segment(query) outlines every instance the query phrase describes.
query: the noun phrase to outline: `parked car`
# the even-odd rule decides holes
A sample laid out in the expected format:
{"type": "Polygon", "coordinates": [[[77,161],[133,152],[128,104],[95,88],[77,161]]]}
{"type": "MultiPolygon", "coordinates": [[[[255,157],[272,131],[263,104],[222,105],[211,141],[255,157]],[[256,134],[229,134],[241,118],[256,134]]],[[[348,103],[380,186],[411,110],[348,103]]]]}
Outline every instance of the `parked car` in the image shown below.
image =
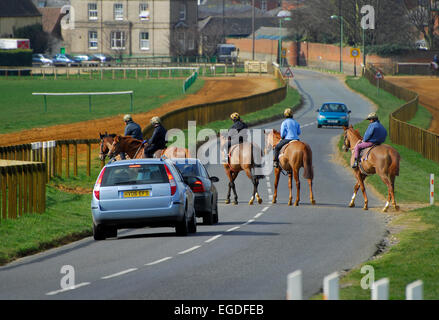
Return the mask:
{"type": "Polygon", "coordinates": [[[32,64],[34,65],[49,66],[53,65],[53,62],[51,58],[43,54],[32,54],[32,64]]]}
{"type": "Polygon", "coordinates": [[[68,54],[55,54],[53,58],[53,64],[56,66],[68,66],[66,67],[75,66],[79,66],[81,62],[80,60],[68,54]]]}
{"type": "Polygon", "coordinates": [[[195,197],[195,211],[197,217],[202,217],[204,225],[205,224],[211,225],[218,222],[218,209],[217,205],[218,195],[214,182],[219,182],[218,178],[214,176],[210,177],[204,165],[197,159],[172,159],[175,165],[180,171],[185,182],[189,185],[193,192],[195,197]]]}
{"type": "Polygon", "coordinates": [[[92,55],[92,58],[101,62],[101,66],[111,66],[113,63],[115,59],[112,56],[104,54],[96,54],[92,55]]]}
{"type": "Polygon", "coordinates": [[[329,102],[323,104],[320,109],[317,109],[316,112],[318,112],[317,121],[317,127],[320,128],[323,126],[349,126],[350,114],[351,112],[344,103],[333,102],[329,102]]]}
{"type": "Polygon", "coordinates": [[[90,67],[98,66],[100,61],[99,59],[91,55],[83,54],[78,54],[73,57],[77,60],[79,60],[82,66],[92,66],[90,67]]]}
{"type": "Polygon", "coordinates": [[[194,195],[191,189],[184,181],[179,171],[169,159],[135,159],[117,161],[106,165],[101,171],[94,187],[91,204],[93,220],[93,234],[95,240],[103,240],[109,237],[117,237],[117,229],[126,228],[159,227],[175,227],[177,235],[185,236],[189,233],[195,233],[197,228],[194,204],[194,195]]]}

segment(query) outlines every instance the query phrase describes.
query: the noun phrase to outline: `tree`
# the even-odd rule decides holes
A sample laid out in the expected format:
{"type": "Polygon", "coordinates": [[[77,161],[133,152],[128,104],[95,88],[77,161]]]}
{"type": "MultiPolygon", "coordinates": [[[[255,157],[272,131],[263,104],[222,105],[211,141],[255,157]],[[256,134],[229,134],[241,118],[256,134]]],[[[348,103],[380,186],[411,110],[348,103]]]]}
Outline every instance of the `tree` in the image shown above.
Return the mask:
{"type": "Polygon", "coordinates": [[[14,38],[24,38],[30,40],[30,45],[35,53],[46,53],[50,49],[51,43],[50,35],[44,31],[41,24],[32,24],[34,25],[25,26],[20,28],[14,29],[14,38]]]}
{"type": "Polygon", "coordinates": [[[424,38],[427,43],[429,48],[432,49],[436,48],[436,41],[437,37],[435,34],[438,30],[436,23],[439,18],[439,2],[430,0],[419,0],[415,2],[408,0],[404,0],[404,7],[406,11],[407,16],[410,22],[419,32],[423,34],[424,38]]]}

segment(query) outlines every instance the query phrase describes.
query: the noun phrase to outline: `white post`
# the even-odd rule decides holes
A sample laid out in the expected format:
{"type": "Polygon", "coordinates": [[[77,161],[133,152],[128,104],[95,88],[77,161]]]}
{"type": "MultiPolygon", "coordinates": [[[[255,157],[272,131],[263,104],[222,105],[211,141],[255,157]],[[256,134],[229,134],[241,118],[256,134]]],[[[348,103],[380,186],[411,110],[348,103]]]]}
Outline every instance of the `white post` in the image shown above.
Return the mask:
{"type": "Polygon", "coordinates": [[[434,174],[431,174],[430,177],[430,205],[434,205],[434,174]]]}
{"type": "Polygon", "coordinates": [[[296,270],[296,271],[289,274],[287,278],[287,288],[286,299],[289,300],[302,300],[302,274],[301,270],[296,270]]]}
{"type": "Polygon", "coordinates": [[[406,290],[406,300],[423,300],[423,282],[420,280],[419,280],[407,285],[406,290]]]}
{"type": "Polygon", "coordinates": [[[372,300],[388,300],[389,294],[389,280],[388,278],[384,278],[380,280],[373,283],[372,288],[372,300]]]}
{"type": "Polygon", "coordinates": [[[324,300],[339,300],[339,291],[338,274],[339,273],[335,272],[324,278],[324,289],[323,296],[324,300]]]}

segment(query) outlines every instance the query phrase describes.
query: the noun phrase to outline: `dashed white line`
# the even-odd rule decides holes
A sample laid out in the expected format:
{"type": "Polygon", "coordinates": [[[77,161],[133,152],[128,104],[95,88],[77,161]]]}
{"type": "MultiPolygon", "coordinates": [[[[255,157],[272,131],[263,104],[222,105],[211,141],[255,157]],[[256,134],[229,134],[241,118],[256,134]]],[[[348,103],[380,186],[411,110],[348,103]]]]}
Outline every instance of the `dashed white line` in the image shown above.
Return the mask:
{"type": "Polygon", "coordinates": [[[267,207],[265,207],[261,210],[264,212],[268,210],[269,209],[268,205],[267,207]]]}
{"type": "Polygon", "coordinates": [[[271,194],[272,193],[272,189],[270,188],[268,188],[268,192],[271,194]]]}
{"type": "Polygon", "coordinates": [[[150,263],[144,264],[147,266],[155,265],[156,264],[166,261],[170,259],[172,259],[172,257],[166,257],[161,259],[160,259],[150,263]]]}
{"type": "Polygon", "coordinates": [[[186,250],[180,252],[177,254],[184,254],[192,251],[197,249],[201,247],[201,245],[197,245],[199,246],[195,246],[186,250]]]}
{"type": "Polygon", "coordinates": [[[113,274],[106,276],[100,278],[102,279],[108,279],[123,275],[134,271],[139,270],[136,268],[132,268],[130,269],[129,269],[113,274]]]}
{"type": "Polygon", "coordinates": [[[253,217],[256,219],[258,218],[265,213],[262,212],[260,212],[253,217]]]}
{"type": "Polygon", "coordinates": [[[84,282],[70,287],[58,290],[52,291],[45,294],[48,295],[56,295],[56,294],[65,292],[79,288],[90,284],[90,282],[84,282]]]}
{"type": "Polygon", "coordinates": [[[208,243],[211,242],[217,239],[223,235],[221,234],[217,234],[219,235],[214,236],[204,242],[208,243]]]}
{"type": "Polygon", "coordinates": [[[255,221],[255,219],[251,219],[246,222],[242,224],[245,225],[246,225],[251,223],[255,221]]]}
{"type": "Polygon", "coordinates": [[[241,227],[238,226],[231,228],[225,231],[226,232],[230,232],[236,230],[240,228],[241,227]]]}

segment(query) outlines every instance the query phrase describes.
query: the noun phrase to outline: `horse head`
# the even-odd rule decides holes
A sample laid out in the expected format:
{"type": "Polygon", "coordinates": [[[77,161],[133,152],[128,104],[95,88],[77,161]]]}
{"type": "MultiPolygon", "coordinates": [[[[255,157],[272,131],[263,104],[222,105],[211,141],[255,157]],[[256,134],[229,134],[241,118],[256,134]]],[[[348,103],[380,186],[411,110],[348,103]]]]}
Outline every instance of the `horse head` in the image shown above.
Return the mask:
{"type": "Polygon", "coordinates": [[[268,130],[264,130],[265,140],[265,147],[264,151],[266,155],[267,154],[271,151],[270,150],[274,149],[281,139],[280,134],[281,133],[274,129],[270,129],[268,130]]]}
{"type": "Polygon", "coordinates": [[[102,161],[104,161],[109,152],[109,150],[111,146],[113,144],[114,136],[115,138],[116,134],[111,134],[109,135],[106,131],[105,134],[101,134],[100,132],[100,139],[101,141],[100,146],[99,159],[102,161]]]}
{"type": "Polygon", "coordinates": [[[111,158],[115,157],[115,156],[121,152],[121,136],[119,135],[115,135],[113,139],[113,141],[109,149],[108,153],[108,157],[111,158]]]}
{"type": "Polygon", "coordinates": [[[354,129],[350,124],[349,127],[344,127],[344,133],[343,150],[346,152],[357,144],[358,141],[362,139],[362,137],[358,130],[354,129]]]}

